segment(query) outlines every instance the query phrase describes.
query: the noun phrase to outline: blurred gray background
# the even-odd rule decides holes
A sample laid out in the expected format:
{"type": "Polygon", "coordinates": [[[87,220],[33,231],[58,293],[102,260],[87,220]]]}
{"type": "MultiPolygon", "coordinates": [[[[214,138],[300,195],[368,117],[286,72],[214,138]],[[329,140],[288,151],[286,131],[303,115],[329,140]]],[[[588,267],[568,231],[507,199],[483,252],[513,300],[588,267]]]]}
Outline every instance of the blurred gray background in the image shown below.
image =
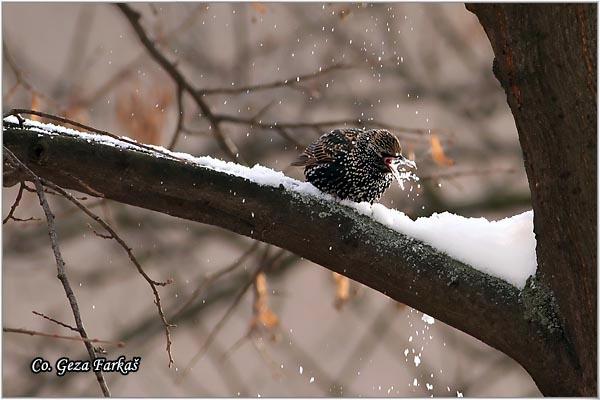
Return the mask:
{"type": "MultiPolygon", "coordinates": [[[[90,221],[62,198],[48,197],[56,215],[61,246],[89,336],[127,343],[123,349],[106,345],[107,357],[142,356],[141,371],[127,376],[106,374],[113,396],[458,396],[540,396],[532,380],[520,366],[501,353],[439,321],[428,325],[421,313],[357,283],[334,277],[328,270],[292,255],[223,230],[92,197],[83,201],[119,231],[153,279],[174,279],[175,283],[160,290],[168,318],[175,315],[208,275],[230,266],[250,249],[249,255],[234,270],[207,285],[174,323],[173,342],[174,367],[169,369],[164,334],[148,286],[115,242],[96,237],[88,225],[90,221]],[[270,263],[265,285],[257,282],[244,296],[205,353],[187,374],[182,373],[231,304],[258,264],[270,263]],[[260,302],[263,314],[253,311],[260,302]]],[[[166,56],[199,88],[232,88],[276,81],[318,72],[296,85],[232,94],[209,94],[205,99],[214,112],[242,120],[235,123],[225,122],[220,126],[248,164],[260,163],[302,180],[301,170],[287,167],[303,146],[334,126],[388,126],[401,140],[405,153],[416,160],[422,181],[404,190],[394,185],[381,201],[415,218],[445,211],[497,220],[530,209],[529,194],[516,129],[502,90],[493,76],[491,47],[477,19],[459,3],[421,4],[136,3],[131,6],[142,13],[142,24],[166,56]],[[321,73],[316,71],[342,63],[347,67],[321,73]]],[[[124,16],[113,4],[3,3],[3,112],[15,107],[32,108],[60,115],[150,144],[169,145],[177,119],[177,98],[173,82],[147,54],[124,16]]],[[[3,228],[3,326],[70,335],[68,331],[31,313],[35,310],[70,323],[73,318],[58,279],[44,221],[8,222],[3,228]]],[[[57,357],[86,358],[83,344],[75,342],[7,333],[3,335],[3,394],[9,396],[96,396],[101,394],[93,373],[62,377],[29,373],[29,363],[38,354],[53,362],[57,357]]],[[[175,150],[228,159],[191,97],[184,97],[184,127],[175,150]]],[[[25,193],[16,214],[19,218],[43,217],[35,194],[25,193]]],[[[8,213],[18,186],[3,189],[3,216],[8,213]]]]}

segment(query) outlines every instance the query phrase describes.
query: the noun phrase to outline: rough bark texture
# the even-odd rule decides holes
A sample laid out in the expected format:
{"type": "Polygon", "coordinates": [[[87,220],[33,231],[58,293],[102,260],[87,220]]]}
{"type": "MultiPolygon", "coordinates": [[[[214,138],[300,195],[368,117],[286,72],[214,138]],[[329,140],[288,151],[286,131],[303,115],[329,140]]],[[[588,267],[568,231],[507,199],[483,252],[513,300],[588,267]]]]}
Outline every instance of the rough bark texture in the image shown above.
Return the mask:
{"type": "MultiPolygon", "coordinates": [[[[280,188],[260,186],[244,179],[181,161],[158,157],[147,150],[123,149],[71,136],[45,134],[4,122],[4,144],[37,174],[59,185],[93,195],[191,220],[218,226],[286,249],[416,308],[477,338],[509,355],[530,371],[560,363],[567,356],[562,337],[544,323],[544,319],[551,319],[552,313],[547,311],[548,299],[531,284],[522,292],[504,281],[491,277],[455,260],[416,240],[395,232],[347,207],[280,188]]],[[[557,381],[567,378],[572,382],[571,371],[549,368],[544,372],[547,379],[557,381]]]]}
{"type": "Polygon", "coordinates": [[[489,38],[495,54],[494,73],[506,92],[508,102],[515,119],[523,152],[535,216],[534,224],[537,240],[538,284],[546,287],[558,307],[558,317],[567,348],[566,357],[556,365],[539,365],[539,371],[529,370],[544,394],[597,396],[597,185],[597,70],[596,57],[597,45],[596,4],[494,5],[470,5],[466,7],[477,15],[489,38]],[[555,381],[546,375],[546,367],[573,371],[555,381]]]}

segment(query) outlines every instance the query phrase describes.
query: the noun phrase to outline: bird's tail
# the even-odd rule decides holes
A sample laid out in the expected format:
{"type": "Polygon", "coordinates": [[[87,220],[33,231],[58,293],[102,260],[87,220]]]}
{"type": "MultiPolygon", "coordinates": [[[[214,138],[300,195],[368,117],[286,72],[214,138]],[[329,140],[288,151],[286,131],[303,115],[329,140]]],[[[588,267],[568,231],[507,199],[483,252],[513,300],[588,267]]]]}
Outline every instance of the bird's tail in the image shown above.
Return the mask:
{"type": "Polygon", "coordinates": [[[304,154],[302,154],[296,158],[290,165],[293,166],[305,166],[309,164],[311,159],[308,155],[304,154]]]}

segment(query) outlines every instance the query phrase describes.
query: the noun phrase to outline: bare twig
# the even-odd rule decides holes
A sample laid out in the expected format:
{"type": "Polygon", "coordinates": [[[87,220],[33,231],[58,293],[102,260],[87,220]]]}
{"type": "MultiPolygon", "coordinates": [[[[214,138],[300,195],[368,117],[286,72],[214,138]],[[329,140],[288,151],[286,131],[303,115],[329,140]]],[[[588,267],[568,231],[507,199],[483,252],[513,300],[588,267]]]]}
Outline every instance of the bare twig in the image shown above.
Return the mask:
{"type": "Polygon", "coordinates": [[[91,23],[94,18],[95,10],[94,4],[87,7],[82,7],[79,12],[73,32],[68,54],[63,60],[63,69],[59,76],[55,79],[55,85],[54,90],[50,92],[53,97],[59,98],[69,92],[74,93],[79,87],[83,73],[89,70],[82,67],[84,60],[83,56],[89,47],[89,42],[92,24],[91,23]]]}
{"type": "Polygon", "coordinates": [[[256,277],[264,269],[265,265],[264,263],[260,264],[250,278],[240,290],[227,310],[205,339],[196,353],[189,362],[182,372],[178,380],[179,382],[186,377],[195,364],[199,361],[222,328],[231,316],[233,312],[242,299],[244,295],[252,285],[256,277]]]}
{"type": "Polygon", "coordinates": [[[59,325],[69,329],[73,331],[78,332],[78,329],[67,324],[47,316],[44,314],[36,311],[32,311],[33,314],[40,316],[46,319],[59,325]]]}
{"type": "Polygon", "coordinates": [[[16,217],[11,217],[11,219],[17,222],[22,222],[37,221],[41,221],[39,218],[33,217],[26,218],[24,219],[16,217]]]}
{"type": "MultiPolygon", "coordinates": [[[[73,196],[65,191],[61,188],[53,183],[37,176],[30,171],[31,175],[35,177],[34,184],[36,184],[36,190],[44,192],[42,184],[50,188],[57,193],[64,197],[75,205],[91,218],[103,227],[111,236],[101,235],[94,231],[98,235],[104,238],[111,238],[117,241],[121,247],[125,250],[128,256],[139,272],[148,283],[152,289],[159,315],[164,326],[167,340],[167,344],[166,348],[169,358],[169,368],[174,362],[171,350],[172,341],[169,328],[174,326],[167,322],[162,306],[160,296],[156,286],[165,286],[173,282],[170,280],[163,282],[156,281],[150,278],[143,269],[139,262],[133,254],[132,250],[122,238],[105,221],[95,214],[73,196]],[[37,188],[38,181],[40,184],[40,189],[37,188]]],[[[21,162],[15,157],[15,161],[21,162]]],[[[11,151],[9,150],[5,148],[6,151],[11,151]]]]}
{"type": "MultiPolygon", "coordinates": [[[[260,262],[258,266],[250,278],[239,291],[232,303],[222,317],[207,336],[197,352],[187,365],[178,379],[180,381],[185,378],[185,377],[193,367],[202,357],[210,345],[232,314],[235,309],[239,304],[244,295],[255,282],[258,276],[265,270],[274,266],[276,262],[280,261],[286,251],[281,249],[269,259],[268,258],[269,251],[272,246],[266,246],[260,262]]],[[[248,337],[253,331],[253,325],[251,324],[247,334],[243,337],[248,337]]]]}
{"type": "Polygon", "coordinates": [[[253,332],[253,330],[249,329],[244,333],[245,334],[238,339],[222,354],[221,359],[220,361],[224,362],[226,360],[243,345],[246,341],[250,339],[251,335],[253,332]]]}
{"type": "Polygon", "coordinates": [[[298,149],[300,149],[306,146],[305,144],[299,141],[291,134],[290,133],[287,128],[278,126],[275,130],[281,137],[298,147],[298,149]]]}
{"type": "Polygon", "coordinates": [[[127,244],[116,232],[112,227],[101,218],[95,214],[74,197],[58,186],[53,183],[46,180],[42,180],[43,184],[50,187],[62,196],[69,200],[100,225],[108,232],[110,236],[102,235],[98,235],[104,238],[112,238],[125,250],[129,258],[138,271],[149,284],[154,294],[154,302],[157,307],[159,315],[164,326],[167,343],[166,349],[169,359],[169,368],[174,362],[171,350],[172,342],[170,332],[170,328],[175,326],[167,322],[162,306],[160,296],[158,292],[157,286],[165,286],[173,282],[171,279],[163,282],[154,280],[148,276],[137,259],[134,255],[131,248],[127,244]]]}
{"type": "Polygon", "coordinates": [[[209,121],[217,141],[222,150],[233,160],[239,162],[245,163],[237,147],[229,137],[225,135],[221,129],[219,120],[215,118],[213,113],[200,92],[180,73],[175,64],[168,60],[158,49],[139,22],[141,15],[126,4],[117,2],[117,6],[125,16],[152,58],[159,64],[181,89],[188,92],[194,100],[204,115],[209,121]]]}
{"type": "Polygon", "coordinates": [[[258,249],[260,242],[254,241],[251,247],[234,262],[225,268],[206,275],[202,281],[194,291],[190,297],[173,316],[173,319],[177,319],[198,297],[205,289],[207,287],[214,282],[225,275],[233,271],[243,264],[246,259],[250,256],[258,249]]]}
{"type": "Polygon", "coordinates": [[[280,369],[278,365],[268,352],[265,345],[264,340],[260,337],[250,337],[250,340],[259,355],[268,366],[274,378],[280,378],[284,376],[280,369]]]}
{"type": "Polygon", "coordinates": [[[17,328],[13,328],[3,327],[3,332],[10,333],[14,333],[25,334],[33,336],[40,336],[61,339],[77,341],[82,341],[86,343],[86,345],[91,343],[95,343],[112,345],[118,347],[124,347],[125,343],[122,341],[117,342],[98,339],[90,339],[86,337],[71,336],[67,336],[36,331],[32,330],[17,328]]]}
{"type": "MultiPolygon", "coordinates": [[[[20,168],[33,180],[41,206],[46,216],[49,235],[57,266],[57,277],[61,282],[71,307],[80,336],[84,339],[89,339],[84,327],[76,298],[66,274],[65,264],[60,251],[58,243],[58,234],[57,236],[54,220],[54,216],[45,197],[41,179],[24,164],[7,148],[3,145],[4,156],[17,167],[20,168]]],[[[102,371],[95,370],[95,374],[98,382],[105,397],[110,397],[110,392],[103,375],[102,371]]],[[[89,342],[84,340],[87,351],[91,361],[95,361],[95,352],[93,346],[89,342]]]]}
{"type": "MultiPolygon", "coordinates": [[[[147,56],[147,52],[143,51],[124,67],[103,84],[91,94],[78,102],[78,105],[85,107],[91,104],[107,94],[110,90],[131,74],[133,69],[137,65],[147,56]]],[[[176,34],[188,28],[193,25],[193,21],[197,17],[198,13],[204,10],[206,6],[200,5],[190,12],[183,22],[165,35],[156,39],[157,43],[161,44],[166,42],[176,34]]]]}
{"type": "Polygon", "coordinates": [[[59,108],[57,103],[49,97],[38,91],[28,82],[23,75],[22,71],[18,68],[7,47],[5,41],[3,41],[3,54],[8,66],[10,67],[15,75],[16,84],[11,88],[7,94],[7,99],[10,98],[18,86],[22,86],[25,90],[49,103],[54,105],[55,107],[59,108]]]}
{"type": "Polygon", "coordinates": [[[95,221],[102,226],[105,230],[109,232],[111,238],[115,239],[126,252],[128,256],[139,272],[145,279],[149,283],[154,286],[165,286],[173,282],[169,280],[162,282],[153,280],[147,275],[134,255],[131,248],[127,244],[116,232],[112,227],[101,218],[95,214],[73,196],[60,187],[51,182],[41,178],[43,184],[51,188],[59,194],[74,204],[95,221]]]}
{"type": "Polygon", "coordinates": [[[214,117],[219,121],[235,124],[249,125],[266,129],[277,129],[286,128],[290,129],[309,128],[321,129],[327,127],[345,125],[372,127],[378,127],[390,130],[400,134],[426,135],[434,132],[434,129],[415,128],[403,127],[385,123],[352,118],[312,122],[264,122],[255,120],[255,118],[248,118],[222,114],[215,114],[214,117]]]}
{"type": "Polygon", "coordinates": [[[3,225],[11,219],[15,219],[14,217],[14,213],[19,204],[22,197],[23,192],[25,188],[25,183],[21,182],[17,195],[10,209],[8,214],[3,221],[3,225]]]}
{"type": "Polygon", "coordinates": [[[272,100],[260,109],[258,111],[251,119],[252,121],[256,121],[260,119],[276,101],[272,100]]]}
{"type": "MultiPolygon", "coordinates": [[[[79,207],[72,207],[60,214],[57,214],[56,217],[60,219],[68,217],[74,214],[79,211],[79,207]]],[[[98,200],[85,205],[90,209],[97,207],[103,204],[106,200],[104,199],[100,199],[98,200]]],[[[60,194],[54,192],[48,191],[46,192],[48,193],[60,196],[60,194]]]]}
{"type": "Polygon", "coordinates": [[[88,226],[96,236],[97,236],[104,239],[113,239],[113,236],[109,234],[104,234],[97,232],[88,222],[88,226]]]}
{"type": "Polygon", "coordinates": [[[313,79],[319,77],[333,71],[353,68],[353,65],[341,64],[335,64],[307,74],[296,76],[291,78],[274,81],[272,82],[240,87],[230,87],[207,89],[202,89],[198,92],[203,95],[224,94],[237,94],[253,92],[275,88],[298,85],[302,81],[313,79]]]}
{"type": "Polygon", "coordinates": [[[172,151],[176,144],[182,130],[183,122],[184,118],[183,95],[183,91],[182,87],[178,85],[177,88],[177,96],[176,94],[177,102],[177,121],[175,129],[170,143],[167,148],[172,151]]]}
{"type": "MultiPolygon", "coordinates": [[[[44,187],[44,193],[51,194],[51,195],[60,196],[60,194],[48,188],[44,187]]],[[[36,192],[35,188],[31,188],[25,184],[25,185],[24,189],[29,192],[33,193],[37,193],[36,192]]],[[[77,200],[84,201],[88,199],[88,197],[84,196],[78,197],[74,196],[77,200]]],[[[69,176],[73,178],[73,179],[77,179],[77,181],[81,183],[81,180],[71,175],[69,176]]],[[[91,191],[94,190],[88,186],[85,188],[91,191]]],[[[104,199],[99,200],[103,202],[104,199]]]]}

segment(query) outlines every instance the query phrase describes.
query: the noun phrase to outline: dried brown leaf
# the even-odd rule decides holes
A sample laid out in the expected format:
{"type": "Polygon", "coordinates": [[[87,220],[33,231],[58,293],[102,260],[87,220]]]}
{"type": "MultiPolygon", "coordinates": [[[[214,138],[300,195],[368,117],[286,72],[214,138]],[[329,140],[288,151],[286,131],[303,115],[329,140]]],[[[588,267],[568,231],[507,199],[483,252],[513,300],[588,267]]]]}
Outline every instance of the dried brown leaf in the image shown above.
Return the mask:
{"type": "Polygon", "coordinates": [[[264,272],[257,275],[254,284],[254,290],[255,298],[253,308],[254,317],[251,325],[252,327],[261,326],[269,330],[271,330],[278,326],[279,322],[279,318],[270,308],[268,302],[269,298],[267,281],[264,272]]]}
{"type": "Polygon", "coordinates": [[[122,91],[117,98],[116,109],[117,121],[130,137],[140,142],[154,144],[161,144],[161,140],[165,130],[166,120],[166,110],[172,102],[173,98],[171,91],[168,87],[157,85],[148,90],[146,90],[138,85],[134,85],[122,91]]]}
{"type": "MultiPolygon", "coordinates": [[[[34,92],[32,92],[30,109],[33,110],[42,110],[42,99],[34,92]]],[[[40,121],[40,117],[35,115],[31,115],[29,118],[35,121],[40,121]]]]}
{"type": "Polygon", "coordinates": [[[451,159],[446,156],[443,147],[439,138],[436,134],[432,134],[430,139],[431,151],[433,160],[440,166],[452,166],[455,162],[451,159]]]}
{"type": "Polygon", "coordinates": [[[335,285],[335,296],[334,305],[336,309],[340,310],[349,299],[350,297],[350,279],[340,274],[333,272],[333,277],[335,285]]]}

